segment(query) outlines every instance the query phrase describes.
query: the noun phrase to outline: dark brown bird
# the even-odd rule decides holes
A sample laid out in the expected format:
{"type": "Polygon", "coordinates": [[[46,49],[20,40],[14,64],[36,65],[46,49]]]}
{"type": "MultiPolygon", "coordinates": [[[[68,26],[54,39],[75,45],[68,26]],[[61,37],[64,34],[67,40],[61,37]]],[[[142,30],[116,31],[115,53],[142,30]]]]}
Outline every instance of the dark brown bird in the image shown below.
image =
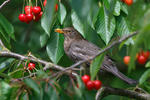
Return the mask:
{"type": "MultiPolygon", "coordinates": [[[[60,29],[56,29],[55,32],[62,33],[63,33],[65,38],[64,43],[64,50],[67,55],[71,59],[75,62],[77,62],[81,60],[89,59],[90,57],[94,56],[99,52],[100,48],[86,40],[81,36],[79,32],[72,27],[66,27],[68,28],[60,29]]],[[[105,56],[101,67],[101,70],[103,70],[111,73],[118,77],[129,84],[137,84],[137,81],[134,80],[129,78],[120,72],[117,68],[113,61],[107,56],[105,56]]],[[[87,63],[90,64],[90,63],[91,62],[87,63]]]]}

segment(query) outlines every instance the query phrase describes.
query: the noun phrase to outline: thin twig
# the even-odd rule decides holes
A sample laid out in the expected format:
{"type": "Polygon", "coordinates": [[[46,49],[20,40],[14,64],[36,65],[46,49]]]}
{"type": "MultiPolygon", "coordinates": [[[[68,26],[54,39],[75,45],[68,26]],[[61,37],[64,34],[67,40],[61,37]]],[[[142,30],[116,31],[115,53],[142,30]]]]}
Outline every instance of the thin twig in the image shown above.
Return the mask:
{"type": "Polygon", "coordinates": [[[4,1],[0,6],[0,9],[4,6],[9,2],[11,1],[9,0],[4,1]]]}
{"type": "Polygon", "coordinates": [[[124,89],[114,88],[106,86],[104,86],[99,90],[98,91],[96,95],[96,99],[95,97],[96,100],[100,100],[108,95],[118,95],[127,97],[136,99],[137,100],[150,100],[150,94],[140,93],[133,91],[124,89]]]}

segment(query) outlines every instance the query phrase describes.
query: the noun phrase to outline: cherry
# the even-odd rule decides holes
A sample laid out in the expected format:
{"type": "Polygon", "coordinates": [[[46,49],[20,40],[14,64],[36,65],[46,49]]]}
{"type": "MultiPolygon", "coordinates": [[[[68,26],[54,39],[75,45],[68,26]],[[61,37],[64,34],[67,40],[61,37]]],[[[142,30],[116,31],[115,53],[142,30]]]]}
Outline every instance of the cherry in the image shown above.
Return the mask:
{"type": "Polygon", "coordinates": [[[58,4],[56,4],[55,7],[55,11],[58,11],[58,4]]]}
{"type": "Polygon", "coordinates": [[[93,81],[89,81],[85,84],[88,90],[92,90],[94,87],[94,82],[93,81]]]}
{"type": "Polygon", "coordinates": [[[83,77],[82,75],[82,81],[86,84],[89,80],[90,82],[90,76],[88,75],[84,75],[83,77]]]}
{"type": "Polygon", "coordinates": [[[32,6],[25,6],[25,13],[28,14],[32,13],[32,6]]]}
{"type": "Polygon", "coordinates": [[[150,54],[149,55],[149,51],[143,51],[142,54],[146,59],[148,59],[150,54]]]}
{"type": "Polygon", "coordinates": [[[38,15],[41,11],[41,7],[39,6],[35,6],[34,8],[33,6],[33,11],[34,15],[38,15]]]}
{"type": "Polygon", "coordinates": [[[146,60],[147,60],[143,55],[139,55],[138,58],[139,65],[140,64],[145,64],[146,60]]]}
{"type": "Polygon", "coordinates": [[[124,0],[124,1],[128,6],[132,5],[133,1],[134,0],[124,0]]]}
{"type": "Polygon", "coordinates": [[[35,68],[35,64],[30,62],[28,65],[28,69],[31,70],[33,70],[35,68]]]}
{"type": "Polygon", "coordinates": [[[36,21],[40,20],[41,16],[42,16],[43,12],[39,12],[41,13],[39,14],[34,17],[34,21],[36,21]]]}
{"type": "Polygon", "coordinates": [[[96,80],[92,83],[94,83],[94,87],[96,90],[100,89],[102,84],[100,80],[96,80]]]}
{"type": "Polygon", "coordinates": [[[130,61],[130,56],[125,56],[123,60],[126,65],[128,65],[130,61]]]}
{"type": "Polygon", "coordinates": [[[31,14],[27,14],[26,17],[26,21],[28,24],[31,20],[32,22],[33,16],[32,14],[31,14]]]}
{"type": "Polygon", "coordinates": [[[19,17],[18,17],[21,22],[25,22],[26,20],[26,15],[24,14],[20,14],[19,17]]]}
{"type": "Polygon", "coordinates": [[[47,0],[46,0],[43,2],[44,8],[46,6],[47,2],[47,0]]]}

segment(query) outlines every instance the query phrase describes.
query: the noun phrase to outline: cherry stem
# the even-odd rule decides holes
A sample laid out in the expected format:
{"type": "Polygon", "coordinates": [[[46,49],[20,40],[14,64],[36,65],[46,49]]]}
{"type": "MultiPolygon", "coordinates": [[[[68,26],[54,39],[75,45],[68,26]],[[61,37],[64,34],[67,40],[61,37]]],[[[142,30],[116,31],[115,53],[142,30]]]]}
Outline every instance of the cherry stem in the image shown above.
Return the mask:
{"type": "Polygon", "coordinates": [[[36,1],[36,7],[37,5],[37,0],[36,1]]]}
{"type": "Polygon", "coordinates": [[[22,13],[23,15],[24,12],[25,0],[24,0],[23,4],[22,13]]]}
{"type": "Polygon", "coordinates": [[[40,1],[42,7],[43,12],[44,11],[44,7],[42,1],[40,0],[40,1]]]}

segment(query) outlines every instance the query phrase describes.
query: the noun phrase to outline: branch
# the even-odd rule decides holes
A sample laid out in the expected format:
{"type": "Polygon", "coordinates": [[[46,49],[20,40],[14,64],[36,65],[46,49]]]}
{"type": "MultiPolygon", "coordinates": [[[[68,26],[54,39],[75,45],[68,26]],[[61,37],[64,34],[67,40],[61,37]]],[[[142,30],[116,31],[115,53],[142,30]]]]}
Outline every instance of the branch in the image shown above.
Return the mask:
{"type": "MultiPolygon", "coordinates": [[[[46,66],[46,67],[55,69],[61,71],[66,70],[64,68],[58,65],[54,64],[50,62],[45,61],[38,58],[25,56],[15,53],[8,51],[0,51],[0,56],[3,57],[7,57],[14,58],[18,59],[22,61],[27,60],[29,60],[33,62],[38,62],[46,66]]],[[[73,72],[72,73],[75,77],[77,74],[73,72]]],[[[70,74],[70,71],[67,71],[67,74],[70,74]]]]}
{"type": "Polygon", "coordinates": [[[4,6],[9,2],[11,1],[9,0],[4,1],[0,6],[0,9],[4,6]]]}
{"type": "Polygon", "coordinates": [[[98,91],[96,95],[96,99],[95,97],[96,100],[100,100],[108,95],[118,95],[127,97],[136,99],[137,100],[150,100],[150,94],[140,93],[134,91],[122,89],[109,87],[104,86],[99,90],[98,91]]]}
{"type": "Polygon", "coordinates": [[[96,55],[88,59],[84,60],[82,60],[74,64],[69,67],[65,68],[66,69],[62,71],[59,73],[64,72],[66,72],[64,71],[70,70],[84,63],[94,59],[96,57],[110,49],[115,46],[130,38],[138,34],[137,30],[136,32],[133,32],[133,33],[121,38],[121,39],[114,41],[112,44],[105,48],[100,50],[96,55]]]}

